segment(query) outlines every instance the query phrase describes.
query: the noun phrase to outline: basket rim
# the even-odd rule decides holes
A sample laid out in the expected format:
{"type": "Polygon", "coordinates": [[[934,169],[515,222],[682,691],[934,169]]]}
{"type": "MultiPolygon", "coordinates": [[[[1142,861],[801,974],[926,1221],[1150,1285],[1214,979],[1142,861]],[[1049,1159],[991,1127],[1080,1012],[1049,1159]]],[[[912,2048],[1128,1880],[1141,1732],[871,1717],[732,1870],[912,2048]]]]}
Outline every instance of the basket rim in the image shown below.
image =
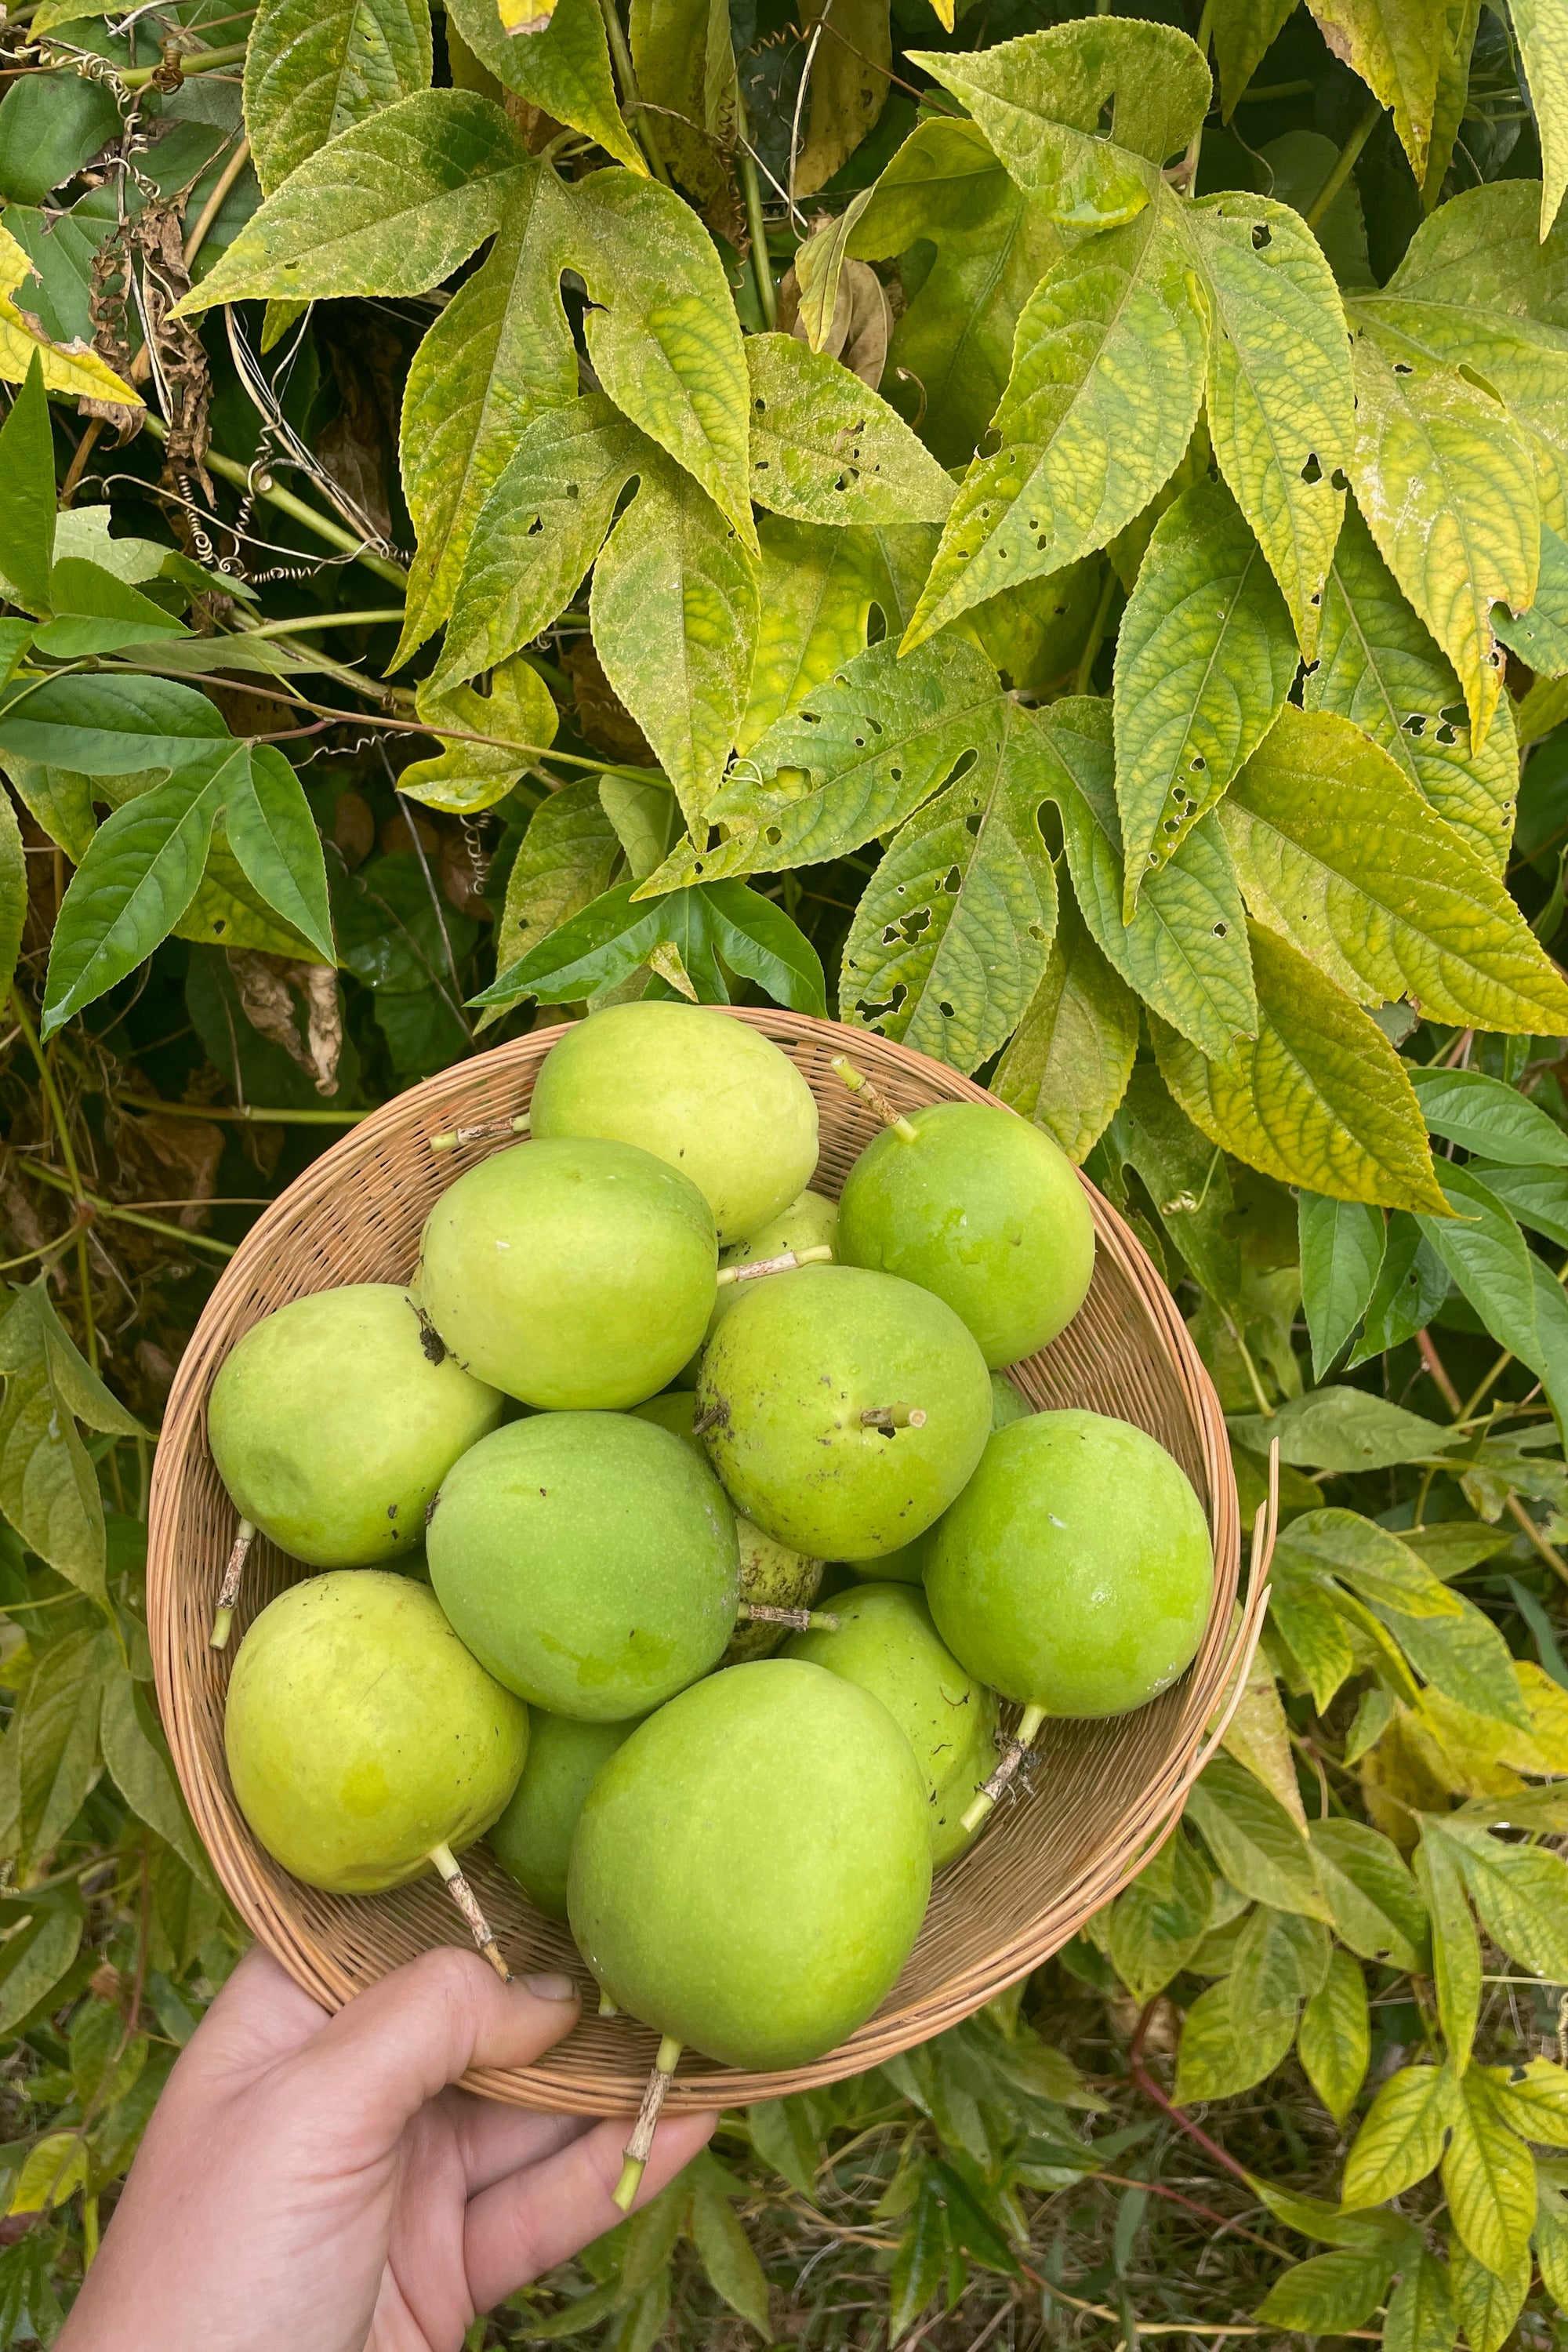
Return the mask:
{"type": "MultiPolygon", "coordinates": [[[[1214,1752],[1244,1688],[1268,1594],[1261,1562],[1255,1559],[1241,1609],[1239,1507],[1223,1409],[1173,1298],[1134,1234],[1079,1169],[1097,1237],[1135,1291],[1186,1398],[1209,1494],[1215,1583],[1204,1640],[1182,1685],[1186,1695],[1158,1768],[1055,1896],[1020,1930],[948,1977],[939,1990],[883,2009],[837,2049],[805,2066],[770,2074],[725,2068],[693,2053],[683,2060],[665,2103],[669,2113],[747,2104],[815,2087],[867,2069],[958,2022],[1047,1959],[1142,1869],[1176,1826],[1189,1788],[1214,1752]]],[[[331,2011],[374,1979],[374,1970],[355,1974],[313,1937],[248,1864],[255,1844],[227,1787],[205,1767],[195,1737],[195,1682],[182,1643],[176,1543],[183,1499],[212,1376],[235,1340],[235,1311],[276,1242],[340,1183],[369,1150],[447,1127],[453,1104],[492,1075],[525,1083],[557,1038],[577,1024],[560,1022],[464,1060],[391,1098],[326,1149],[258,1218],[220,1275],[177,1366],[154,1458],[149,1505],[147,1609],[156,1691],[179,1781],[209,1860],[239,1916],[303,1990],[331,2011]]],[[[972,1079],[912,1049],[848,1025],[763,1007],[714,1007],[784,1045],[811,1039],[895,1065],[939,1098],[1009,1107],[972,1079]]],[[[471,2069],[464,2084],[490,2098],[559,2112],[606,2116],[636,2109],[641,2071],[594,2082],[552,2067],[549,2054],[526,2070],[471,2069]]]]}

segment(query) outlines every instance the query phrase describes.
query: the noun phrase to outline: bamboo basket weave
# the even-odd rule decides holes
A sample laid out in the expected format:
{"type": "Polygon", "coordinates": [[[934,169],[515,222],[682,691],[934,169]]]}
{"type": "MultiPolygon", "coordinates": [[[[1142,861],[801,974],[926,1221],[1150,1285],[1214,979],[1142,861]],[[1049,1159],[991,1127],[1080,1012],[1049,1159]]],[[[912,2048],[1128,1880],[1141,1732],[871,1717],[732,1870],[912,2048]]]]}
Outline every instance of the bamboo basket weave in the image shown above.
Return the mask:
{"type": "MultiPolygon", "coordinates": [[[[1240,1548],[1237,1496],[1221,1407],[1171,1297],[1128,1228],[1086,1181],[1099,1245],[1090,1296],[1068,1329],[1010,1376],[1036,1408],[1082,1405],[1139,1423],[1173,1453],[1205,1503],[1217,1567],[1206,1636],[1188,1675],[1148,1707],[1117,1721],[1046,1724],[1026,1789],[1003,1804],[970,1853],[939,1877],[916,1950],[881,2010],[843,2045],[811,2065],[774,2074],[742,2073],[689,2053],[669,2089],[668,2110],[742,2104],[811,2088],[875,2064],[959,2021],[1055,1952],[1131,1878],[1170,1829],[1240,1689],[1262,1613],[1262,1573],[1255,1567],[1246,1610],[1237,1612],[1240,1548]]],[[[436,1874],[375,1897],[337,1897],[293,1880],[259,1847],[238,1811],[226,1766],[222,1727],[227,1675],[246,1623],[304,1570],[258,1538],[247,1563],[230,1648],[209,1647],[212,1610],[237,1521],[208,1451],[205,1423],[210,1384],[231,1347],[258,1319],[290,1299],[340,1283],[407,1280],[430,1205],[463,1170],[514,1139],[507,1133],[433,1153],[428,1139],[445,1130],[507,1120],[527,1109],[538,1068],[561,1030],[549,1027],[452,1068],[379,1109],[326,1153],[259,1218],[221,1277],[180,1364],[156,1457],[150,1516],[149,1615],[159,1698],[184,1792],[218,1876],[240,1916],[301,1987],[331,2010],[421,1950],[465,1938],[436,1874]]],[[[780,1012],[743,1010],[733,1014],[774,1040],[803,1072],[819,1105],[822,1152],[815,1186],[835,1194],[879,1121],[831,1070],[830,1056],[845,1050],[902,1110],[941,1100],[990,1101],[983,1088],[923,1055],[858,1030],[780,1012]]],[[[637,2109],[657,2039],[628,2018],[601,2019],[591,1998],[570,2040],[527,2070],[476,2070],[468,2087],[523,2106],[602,2116],[637,2109]]],[[[566,1969],[592,1990],[566,1929],[534,1910],[480,1844],[464,1865],[514,1970],[566,1969]]]]}

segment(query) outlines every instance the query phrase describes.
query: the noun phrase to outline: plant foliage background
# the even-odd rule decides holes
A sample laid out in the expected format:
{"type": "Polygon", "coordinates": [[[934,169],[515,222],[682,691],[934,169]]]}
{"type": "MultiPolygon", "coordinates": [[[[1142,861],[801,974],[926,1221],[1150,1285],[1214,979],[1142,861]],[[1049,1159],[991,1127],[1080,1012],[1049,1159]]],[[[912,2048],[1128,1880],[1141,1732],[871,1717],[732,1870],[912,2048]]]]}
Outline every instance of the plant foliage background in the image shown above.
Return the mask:
{"type": "Polygon", "coordinates": [[[650,992],[831,1010],[982,1076],[1086,1165],[1176,1287],[1228,1411],[1246,1515],[1279,1441],[1282,1525],[1263,1652],[1177,1834],[1059,1958],[968,2025],[837,2091],[737,2113],[675,2189],[469,2339],[962,2347],[1349,2337],[1410,2352],[1568,2342],[1568,1667],[1561,1646],[1568,1532],[1568,992],[1557,966],[1568,822],[1568,26],[1562,0],[1228,0],[1070,18],[1051,0],[567,0],[507,31],[492,0],[25,2],[5,17],[0,125],[0,961],[5,969],[0,1445],[0,2342],[48,2344],[95,2246],[148,2111],[239,1941],[182,1810],[153,1704],[142,1591],[149,1452],[178,1351],[250,1215],[366,1108],[532,1020],[650,992]]]}

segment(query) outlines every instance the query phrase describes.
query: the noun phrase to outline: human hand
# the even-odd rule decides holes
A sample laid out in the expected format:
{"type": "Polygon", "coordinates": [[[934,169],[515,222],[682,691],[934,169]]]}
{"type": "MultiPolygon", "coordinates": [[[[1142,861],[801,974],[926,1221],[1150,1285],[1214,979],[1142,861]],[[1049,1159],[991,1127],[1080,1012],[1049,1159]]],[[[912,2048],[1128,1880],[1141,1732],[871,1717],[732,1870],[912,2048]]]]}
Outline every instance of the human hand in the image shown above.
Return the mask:
{"type": "MultiPolygon", "coordinates": [[[[611,2200],[629,2126],[506,2107],[450,2087],[470,2065],[524,2066],[568,2034],[580,2014],[575,1989],[565,1976],[533,1977],[505,1987],[476,1955],[442,1948],[406,1965],[330,2017],[259,1948],[242,1959],[175,2067],[56,2352],[457,2352],[474,2317],[577,2251],[622,2218],[611,2200]]],[[[656,2194],[706,2143],[717,2117],[699,2114],[661,2122],[637,2203],[656,2194]]]]}

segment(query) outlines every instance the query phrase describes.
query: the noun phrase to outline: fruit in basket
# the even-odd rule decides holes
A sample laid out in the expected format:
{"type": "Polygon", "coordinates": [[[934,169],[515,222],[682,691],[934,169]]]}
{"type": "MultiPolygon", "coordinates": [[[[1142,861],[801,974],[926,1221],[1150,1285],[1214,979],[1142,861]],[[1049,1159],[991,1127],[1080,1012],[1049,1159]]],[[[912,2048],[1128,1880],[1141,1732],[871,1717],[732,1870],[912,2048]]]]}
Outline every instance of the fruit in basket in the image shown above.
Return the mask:
{"type": "Polygon", "coordinates": [[[627,1143],[591,1138],[530,1142],[501,1150],[462,1174],[434,1205],[424,1229],[416,1286],[422,1306],[449,1349],[473,1373],[531,1405],[556,1411],[626,1408],[663,1388],[700,1341],[713,1301],[717,1248],[712,1215],[697,1186],[661,1160],[627,1143]]]}
{"type": "MultiPolygon", "coordinates": [[[[921,1585],[935,1526],[912,1542],[876,1560],[845,1564],[855,1578],[921,1585]]],[[[992,1395],[992,1433],[1015,1421],[1030,1415],[1035,1409],[999,1372],[989,1375],[992,1395]]]]}
{"type": "Polygon", "coordinates": [[[1066,1154],[1040,1129],[996,1105],[940,1102],[910,1112],[873,1139],[851,1168],[840,1202],[839,1256],[842,1262],[901,1276],[942,1297],[966,1323],[993,1370],[1015,1361],[1043,1347],[1068,1325],[1087,1296],[1094,1265],[1094,1232],[1086,1193],[1066,1154]]]}
{"type": "Polygon", "coordinates": [[[595,1778],[573,1839],[568,1900],[573,1934],[593,1974],[616,2004],[662,2034],[728,2064],[763,2070],[803,2063],[834,2047],[871,2014],[894,1983],[916,1939],[931,1886],[926,1791],[909,1743],[881,1704],[857,1686],[803,1661],[773,1659],[735,1667],[695,1685],[635,1731],[595,1778]]]}
{"type": "Polygon", "coordinates": [[[567,1029],[540,1068],[530,1108],[534,1138],[599,1137],[636,1145],[679,1170],[698,1186],[712,1210],[721,1244],[738,1240],[779,1215],[808,1182],[818,1159],[817,1108],[810,1088],[785,1055],[763,1034],[726,1013],[668,1002],[646,1001],[606,1009],[567,1029]]]}
{"type": "MultiPolygon", "coordinates": [[[[821,1584],[824,1561],[805,1556],[779,1543],[745,1517],[737,1517],[742,1618],[719,1664],[725,1666],[772,1654],[786,1636],[788,1626],[761,1618],[746,1620],[746,1612],[755,1606],[793,1612],[809,1610],[821,1584]]],[[[706,1449],[693,1430],[695,1398],[690,1391],[675,1391],[650,1400],[634,1409],[634,1417],[647,1420],[681,1438],[706,1465],[706,1449]]]]}
{"type": "Polygon", "coordinates": [[[738,1597],[738,1549],[733,1514],[712,1472],[676,1436],[630,1414],[562,1412],[537,1415],[499,1429],[458,1462],[437,1498],[426,1539],[432,1585],[460,1638],[510,1690],[549,1711],[588,1720],[621,1721],[646,1714],[717,1664],[734,1627],[738,1597]]]}
{"type": "Polygon", "coordinates": [[[817,1665],[865,1689],[882,1703],[909,1740],[925,1781],[933,1868],[942,1868],[966,1847],[973,1834],[963,1830],[961,1815],[996,1766],[997,1705],[994,1695],[963,1669],[941,1641],[922,1595],[905,1585],[881,1582],[864,1585],[836,1601],[838,1629],[792,1634],[784,1654],[817,1665]]]}
{"type": "Polygon", "coordinates": [[[429,1589],[401,1574],[364,1571],[329,1573],[294,1585],[272,1601],[248,1628],[238,1648],[227,1691],[225,1738],[229,1771],[241,1811],[266,1851],[300,1879],[333,1892],[364,1894],[396,1885],[418,1874],[437,1854],[472,1843],[498,1817],[517,1783],[529,1747],[526,1706],[489,1675],[458,1639],[429,1589]]]}
{"type": "Polygon", "coordinates": [[[1032,1414],[1035,1410],[1026,1398],[999,1372],[994,1370],[990,1376],[993,1401],[992,1422],[993,1433],[1032,1414]]]}
{"type": "Polygon", "coordinates": [[[253,1326],[232,1349],[216,1375],[207,1407],[208,1436],[217,1470],[242,1517],[287,1553],[316,1569],[372,1565],[414,1551],[423,1542],[425,1509],[455,1461],[500,1421],[503,1399],[447,1355],[404,1287],[359,1283],[294,1299],[253,1326]]]}
{"type": "Polygon", "coordinates": [[[697,1391],[697,1425],[735,1507],[777,1540],[810,1556],[849,1561],[877,1559],[910,1543],[949,1506],[978,1463],[991,1425],[992,1398],[984,1360],[956,1314],[932,1295],[886,1274],[821,1265],[799,1269],[748,1286],[705,1350],[697,1391]]]}
{"type": "Polygon", "coordinates": [[[567,1870],[573,1835],[586,1794],[600,1768],[636,1727],[635,1722],[587,1722],[533,1710],[530,1716],[531,1735],[527,1759],[517,1789],[488,1835],[491,1853],[541,1910],[559,1920],[566,1920],[567,1870]]]}
{"type": "Polygon", "coordinates": [[[1041,1717],[1097,1717],[1118,1716],[1145,1704],[1175,1681],[1195,1655],[1206,1624],[1213,1590],[1213,1547],[1204,1508],[1178,1463],[1150,1434],[1126,1423],[1079,1409],[1035,1414],[993,1436],[977,1472],[934,1536],[926,1570],[927,1595],[937,1630],[970,1672],[1026,1707],[1026,1743],[1041,1717]]]}

